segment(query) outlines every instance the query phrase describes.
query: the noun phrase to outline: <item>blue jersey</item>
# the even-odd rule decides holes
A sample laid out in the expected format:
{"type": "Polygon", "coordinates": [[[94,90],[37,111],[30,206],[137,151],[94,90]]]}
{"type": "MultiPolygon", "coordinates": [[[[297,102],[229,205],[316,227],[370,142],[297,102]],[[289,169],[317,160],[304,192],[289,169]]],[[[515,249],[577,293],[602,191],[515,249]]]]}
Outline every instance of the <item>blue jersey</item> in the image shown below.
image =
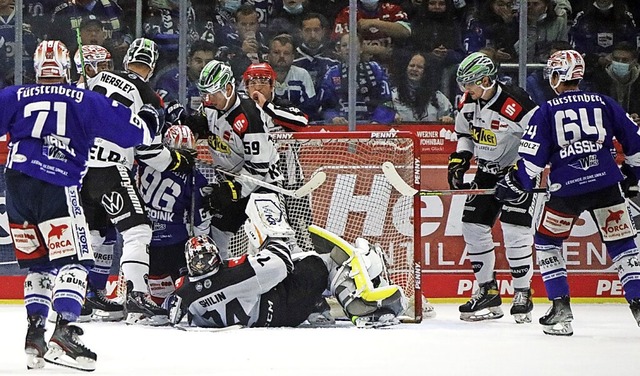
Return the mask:
{"type": "MultiPolygon", "coordinates": [[[[156,82],[154,90],[162,98],[165,103],[179,99],[179,72],[178,68],[172,68],[161,76],[159,78],[156,82]]],[[[187,79],[187,104],[186,109],[189,115],[195,112],[199,109],[201,102],[201,96],[195,82],[187,79]]]]}
{"type": "MultiPolygon", "coordinates": [[[[139,178],[139,190],[146,207],[147,214],[152,223],[153,233],[151,243],[151,247],[162,247],[184,242],[189,238],[188,229],[192,198],[195,192],[195,208],[202,208],[202,201],[201,188],[207,185],[207,180],[200,171],[195,171],[195,189],[192,175],[174,173],[170,171],[161,172],[141,163],[138,170],[139,178]]],[[[209,217],[200,210],[196,210],[194,217],[194,226],[199,226],[209,217]]]]}
{"type": "Polygon", "coordinates": [[[600,94],[570,90],[546,102],[537,109],[530,121],[519,147],[518,177],[527,190],[533,188],[530,178],[541,172],[550,163],[549,190],[555,196],[571,196],[595,191],[618,183],[623,177],[617,165],[612,151],[614,147],[613,141],[614,137],[620,142],[629,164],[634,167],[635,173],[640,177],[640,137],[637,126],[614,99],[600,94]]]}
{"type": "Polygon", "coordinates": [[[134,114],[126,107],[100,94],[65,84],[66,85],[40,85],[12,86],[0,91],[0,134],[10,133],[9,153],[7,167],[51,184],[61,186],[79,186],[85,172],[90,150],[97,136],[123,147],[131,147],[143,144],[150,144],[153,136],[144,121],[134,114]]]}

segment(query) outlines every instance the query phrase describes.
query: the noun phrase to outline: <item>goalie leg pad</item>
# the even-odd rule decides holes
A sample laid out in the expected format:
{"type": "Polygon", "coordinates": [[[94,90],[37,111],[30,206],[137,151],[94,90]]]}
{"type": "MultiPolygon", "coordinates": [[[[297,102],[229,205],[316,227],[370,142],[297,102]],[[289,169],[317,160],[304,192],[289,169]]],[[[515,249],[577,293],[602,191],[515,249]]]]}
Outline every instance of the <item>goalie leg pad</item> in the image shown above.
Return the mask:
{"type": "Polygon", "coordinates": [[[151,240],[152,234],[150,226],[146,224],[141,224],[122,231],[123,245],[121,261],[121,268],[126,280],[133,283],[133,291],[148,292],[146,280],[149,272],[149,255],[148,246],[151,240]]]}
{"type": "Polygon", "coordinates": [[[56,269],[50,269],[46,270],[30,270],[27,275],[24,282],[24,301],[28,316],[36,315],[44,317],[47,317],[50,309],[53,295],[53,288],[56,275],[56,269]]]}
{"type": "Polygon", "coordinates": [[[84,302],[87,286],[87,277],[88,273],[86,268],[79,264],[69,264],[61,268],[56,278],[53,293],[53,308],[62,318],[68,321],[76,321],[80,314],[81,308],[84,302]]]}

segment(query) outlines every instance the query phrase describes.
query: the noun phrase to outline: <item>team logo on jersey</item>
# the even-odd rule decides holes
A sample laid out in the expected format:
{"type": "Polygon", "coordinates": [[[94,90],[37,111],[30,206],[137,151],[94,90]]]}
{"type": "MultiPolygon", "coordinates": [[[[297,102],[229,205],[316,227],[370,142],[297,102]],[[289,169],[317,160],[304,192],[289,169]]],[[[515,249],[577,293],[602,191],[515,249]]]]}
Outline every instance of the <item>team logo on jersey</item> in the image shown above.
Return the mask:
{"type": "Polygon", "coordinates": [[[249,122],[245,115],[241,113],[240,115],[239,115],[234,119],[232,127],[236,133],[242,135],[247,129],[249,125],[249,122]]]}
{"type": "Polygon", "coordinates": [[[500,113],[506,117],[511,120],[515,120],[522,111],[523,110],[522,106],[518,103],[512,98],[507,98],[503,104],[501,108],[500,113]]]}
{"type": "Polygon", "coordinates": [[[473,120],[474,116],[474,112],[463,112],[463,115],[466,120],[471,123],[473,120]]]}
{"type": "Polygon", "coordinates": [[[472,127],[471,130],[473,140],[477,143],[481,145],[496,146],[497,144],[497,138],[494,132],[489,129],[474,127],[472,127]]]}
{"type": "Polygon", "coordinates": [[[599,165],[599,160],[596,155],[589,155],[585,157],[584,157],[573,163],[569,164],[569,166],[575,169],[585,171],[591,168],[591,167],[595,167],[599,165]]]}
{"type": "Polygon", "coordinates": [[[108,195],[106,194],[102,196],[101,203],[105,210],[108,214],[114,216],[118,214],[123,209],[124,205],[124,200],[120,193],[116,192],[112,192],[108,195]]]}

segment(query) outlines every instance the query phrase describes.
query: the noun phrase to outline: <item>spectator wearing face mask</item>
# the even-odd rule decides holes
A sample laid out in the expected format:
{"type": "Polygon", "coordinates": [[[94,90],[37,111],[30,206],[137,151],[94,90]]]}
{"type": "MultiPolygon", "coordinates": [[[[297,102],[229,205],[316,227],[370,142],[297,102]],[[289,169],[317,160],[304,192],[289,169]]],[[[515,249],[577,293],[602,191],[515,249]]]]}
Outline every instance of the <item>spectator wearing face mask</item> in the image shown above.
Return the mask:
{"type": "Polygon", "coordinates": [[[280,34],[286,33],[292,36],[296,44],[299,44],[301,40],[301,25],[303,17],[309,12],[307,8],[308,0],[283,0],[280,8],[274,10],[273,14],[270,17],[270,19],[266,34],[269,39],[271,39],[280,34]]]}
{"type": "Polygon", "coordinates": [[[610,56],[611,62],[605,67],[600,69],[594,76],[594,83],[596,91],[614,98],[628,113],[633,114],[640,113],[640,101],[638,101],[640,94],[640,66],[638,63],[638,53],[634,45],[627,42],[620,42],[614,46],[613,51],[610,56]]]}

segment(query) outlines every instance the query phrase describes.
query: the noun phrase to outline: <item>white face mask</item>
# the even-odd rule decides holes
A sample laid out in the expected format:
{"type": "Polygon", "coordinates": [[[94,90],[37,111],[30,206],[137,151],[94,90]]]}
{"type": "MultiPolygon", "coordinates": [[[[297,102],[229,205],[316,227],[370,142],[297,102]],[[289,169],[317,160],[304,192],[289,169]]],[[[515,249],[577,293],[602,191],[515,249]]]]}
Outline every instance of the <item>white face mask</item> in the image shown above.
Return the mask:
{"type": "Polygon", "coordinates": [[[297,3],[291,6],[283,5],[283,9],[290,14],[297,15],[302,13],[303,11],[303,4],[301,3],[297,3]]]}
{"type": "Polygon", "coordinates": [[[611,66],[611,72],[615,75],[619,77],[624,77],[629,73],[630,69],[630,65],[631,64],[614,61],[612,61],[611,66]]]}
{"type": "Polygon", "coordinates": [[[360,1],[365,9],[370,10],[375,10],[379,2],[379,0],[360,0],[360,1]]]}
{"type": "Polygon", "coordinates": [[[235,13],[241,5],[241,0],[225,0],[223,7],[223,8],[231,13],[235,13]]]}

